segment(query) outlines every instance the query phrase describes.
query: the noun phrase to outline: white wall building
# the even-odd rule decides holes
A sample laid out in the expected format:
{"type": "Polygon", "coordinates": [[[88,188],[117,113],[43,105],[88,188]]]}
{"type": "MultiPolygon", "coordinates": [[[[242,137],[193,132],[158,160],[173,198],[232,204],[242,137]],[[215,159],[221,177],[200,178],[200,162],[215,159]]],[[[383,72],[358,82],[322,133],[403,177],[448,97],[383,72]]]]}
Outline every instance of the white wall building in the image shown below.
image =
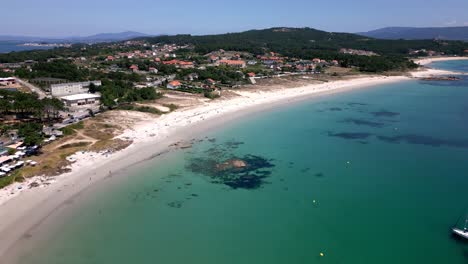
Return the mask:
{"type": "Polygon", "coordinates": [[[94,94],[85,93],[81,94],[77,94],[65,96],[61,97],[60,99],[64,102],[65,106],[69,107],[72,111],[87,109],[93,109],[91,110],[99,109],[100,103],[100,97],[102,97],[98,94],[94,94]]]}
{"type": "Polygon", "coordinates": [[[92,83],[96,86],[100,86],[102,85],[101,81],[89,81],[85,82],[67,83],[58,84],[54,84],[50,86],[50,91],[52,95],[53,96],[57,97],[61,97],[70,95],[88,93],[90,84],[92,83]]]}
{"type": "Polygon", "coordinates": [[[9,78],[0,78],[0,85],[2,86],[6,86],[15,85],[16,83],[16,79],[12,77],[7,77],[9,78]]]}

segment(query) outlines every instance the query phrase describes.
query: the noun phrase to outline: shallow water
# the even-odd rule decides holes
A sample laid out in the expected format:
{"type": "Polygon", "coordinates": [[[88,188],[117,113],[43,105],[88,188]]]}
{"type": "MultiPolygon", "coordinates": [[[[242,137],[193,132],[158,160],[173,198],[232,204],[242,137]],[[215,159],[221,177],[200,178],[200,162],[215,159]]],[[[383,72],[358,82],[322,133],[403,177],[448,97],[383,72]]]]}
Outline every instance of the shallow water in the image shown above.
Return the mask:
{"type": "Polygon", "coordinates": [[[468,205],[468,121],[468,80],[455,83],[410,81],[323,97],[249,116],[206,134],[192,149],[175,152],[146,164],[98,192],[88,191],[78,210],[57,222],[47,240],[32,241],[33,249],[23,253],[21,263],[49,264],[60,263],[204,263],[390,263],[439,263],[466,264],[468,260],[468,244],[451,236],[450,229],[468,205]],[[250,161],[248,170],[220,170],[219,164],[233,158],[250,161]]]}
{"type": "Polygon", "coordinates": [[[468,60],[453,60],[451,61],[442,61],[434,62],[429,65],[429,67],[441,69],[445,70],[449,70],[463,72],[468,72],[468,60]]]}

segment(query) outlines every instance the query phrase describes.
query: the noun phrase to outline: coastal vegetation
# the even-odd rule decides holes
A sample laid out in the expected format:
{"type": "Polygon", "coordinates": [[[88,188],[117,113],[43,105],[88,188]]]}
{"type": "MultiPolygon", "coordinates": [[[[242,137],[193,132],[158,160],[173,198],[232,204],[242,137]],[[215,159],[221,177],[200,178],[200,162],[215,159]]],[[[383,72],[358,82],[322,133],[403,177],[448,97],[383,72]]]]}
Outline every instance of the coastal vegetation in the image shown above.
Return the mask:
{"type": "Polygon", "coordinates": [[[62,102],[55,98],[50,98],[38,99],[37,95],[33,94],[0,90],[0,120],[2,120],[2,124],[0,128],[0,135],[10,130],[18,130],[18,136],[24,138],[24,144],[27,146],[37,145],[41,143],[43,138],[42,133],[43,124],[50,124],[59,117],[59,111],[64,110],[64,106],[62,102]],[[8,122],[11,118],[9,117],[15,117],[12,119],[22,120],[25,122],[8,122]]]}
{"type": "Polygon", "coordinates": [[[132,102],[148,100],[153,100],[161,98],[162,94],[158,92],[153,88],[149,87],[138,89],[134,88],[132,84],[128,82],[120,81],[104,80],[102,86],[95,90],[101,94],[101,99],[104,106],[111,108],[117,107],[121,104],[126,104],[132,102]]]}
{"type": "Polygon", "coordinates": [[[139,106],[131,104],[126,104],[128,105],[122,105],[117,108],[117,109],[122,110],[128,110],[141,112],[154,114],[159,115],[163,114],[164,112],[154,107],[146,106],[139,106]]]}
{"type": "Polygon", "coordinates": [[[64,79],[70,81],[85,81],[90,74],[88,70],[80,69],[74,64],[69,61],[65,60],[56,60],[49,62],[39,62],[33,65],[30,69],[24,68],[18,69],[15,73],[18,77],[23,78],[28,80],[41,77],[42,78],[46,77],[64,79]]]}
{"type": "Polygon", "coordinates": [[[204,97],[211,99],[215,99],[220,97],[220,93],[209,91],[205,91],[204,93],[204,97]]]}
{"type": "Polygon", "coordinates": [[[36,94],[28,93],[24,93],[5,90],[0,90],[0,118],[3,118],[7,115],[15,115],[21,118],[27,118],[34,117],[34,118],[50,120],[57,117],[59,111],[64,109],[64,105],[59,99],[53,98],[49,98],[39,99],[36,94]]]}
{"type": "Polygon", "coordinates": [[[124,129],[126,125],[114,123],[115,115],[110,112],[108,112],[91,119],[76,123],[63,129],[64,137],[60,140],[55,141],[43,146],[41,150],[41,154],[31,158],[39,164],[34,167],[25,167],[18,171],[18,179],[31,177],[37,175],[41,175],[52,176],[60,174],[70,170],[66,167],[72,163],[67,157],[79,151],[92,151],[96,152],[103,151],[113,152],[127,147],[132,142],[113,138],[124,129]]]}

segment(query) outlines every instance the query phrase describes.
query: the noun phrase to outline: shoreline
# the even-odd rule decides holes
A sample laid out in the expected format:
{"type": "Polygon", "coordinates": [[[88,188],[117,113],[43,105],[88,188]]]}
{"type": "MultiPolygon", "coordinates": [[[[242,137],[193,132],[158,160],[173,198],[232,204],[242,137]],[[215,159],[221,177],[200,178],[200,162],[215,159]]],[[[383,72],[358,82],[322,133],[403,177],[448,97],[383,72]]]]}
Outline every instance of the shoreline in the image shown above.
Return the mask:
{"type": "MultiPolygon", "coordinates": [[[[241,96],[230,99],[221,99],[193,107],[176,111],[136,125],[131,130],[127,130],[117,138],[133,140],[132,144],[127,148],[111,155],[106,155],[95,153],[78,153],[73,155],[78,161],[71,165],[72,171],[53,178],[55,182],[47,186],[24,190],[6,199],[0,189],[0,233],[2,240],[0,247],[0,257],[2,257],[23,239],[34,232],[42,223],[67,204],[67,202],[110,176],[114,173],[144,161],[161,155],[173,149],[172,144],[179,142],[187,142],[197,135],[231,121],[251,113],[256,113],[270,109],[313,98],[403,81],[411,80],[411,77],[397,76],[363,76],[353,79],[336,81],[320,84],[310,84],[306,86],[268,91],[249,91],[245,89],[234,92],[241,96]]],[[[412,73],[413,78],[419,78],[424,74],[445,74],[438,70],[428,69],[424,71],[412,73]]],[[[16,189],[18,185],[27,186],[28,183],[15,184],[7,189],[6,193],[16,189]]]]}
{"type": "Polygon", "coordinates": [[[464,56],[465,57],[441,57],[427,58],[423,58],[412,60],[417,64],[418,64],[422,66],[425,66],[434,62],[443,61],[449,61],[464,60],[468,60],[468,57],[464,56]]]}

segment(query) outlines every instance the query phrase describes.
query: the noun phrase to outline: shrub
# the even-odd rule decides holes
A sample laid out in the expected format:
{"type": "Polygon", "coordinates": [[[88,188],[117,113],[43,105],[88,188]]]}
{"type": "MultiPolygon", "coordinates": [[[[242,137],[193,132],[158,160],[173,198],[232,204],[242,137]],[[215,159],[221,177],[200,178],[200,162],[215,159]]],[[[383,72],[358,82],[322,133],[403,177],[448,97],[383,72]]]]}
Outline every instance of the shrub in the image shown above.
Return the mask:
{"type": "Polygon", "coordinates": [[[206,91],[205,93],[204,91],[204,96],[207,98],[211,99],[215,99],[220,97],[220,94],[218,92],[214,92],[206,91]]]}

